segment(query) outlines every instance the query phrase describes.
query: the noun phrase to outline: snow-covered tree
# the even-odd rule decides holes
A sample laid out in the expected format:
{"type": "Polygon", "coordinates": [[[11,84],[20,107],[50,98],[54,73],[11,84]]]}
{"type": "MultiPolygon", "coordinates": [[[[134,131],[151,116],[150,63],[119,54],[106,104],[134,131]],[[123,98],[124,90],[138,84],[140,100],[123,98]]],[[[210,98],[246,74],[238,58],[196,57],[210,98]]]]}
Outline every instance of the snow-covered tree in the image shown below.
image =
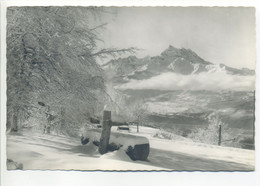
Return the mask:
{"type": "Polygon", "coordinates": [[[221,121],[221,120],[218,114],[214,112],[208,116],[208,125],[204,128],[199,127],[197,128],[189,134],[188,133],[188,138],[190,138],[197,142],[200,142],[210,144],[218,145],[219,137],[219,128],[221,125],[221,139],[231,139],[230,132],[230,130],[227,124],[221,121]]]}
{"type": "Polygon", "coordinates": [[[61,131],[69,132],[76,131],[79,125],[87,121],[89,116],[101,111],[104,105],[107,101],[111,101],[109,95],[106,91],[105,80],[102,70],[96,61],[96,57],[104,57],[108,55],[115,55],[133,50],[132,48],[128,49],[100,49],[97,43],[101,40],[98,35],[100,30],[105,24],[95,25],[95,19],[102,13],[102,8],[88,7],[9,7],[7,11],[7,119],[7,130],[11,129],[15,131],[22,126],[41,128],[46,124],[50,124],[52,128],[61,131]]]}

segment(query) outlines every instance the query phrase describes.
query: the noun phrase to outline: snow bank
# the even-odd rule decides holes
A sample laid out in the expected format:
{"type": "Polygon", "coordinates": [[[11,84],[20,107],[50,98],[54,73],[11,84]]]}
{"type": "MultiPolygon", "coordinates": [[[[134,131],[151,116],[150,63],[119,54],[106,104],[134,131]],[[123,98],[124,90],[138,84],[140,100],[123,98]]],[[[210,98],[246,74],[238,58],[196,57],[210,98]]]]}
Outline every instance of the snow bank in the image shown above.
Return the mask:
{"type": "Polygon", "coordinates": [[[98,147],[90,143],[86,145],[80,145],[80,141],[79,139],[63,136],[47,135],[31,133],[27,133],[19,136],[9,135],[7,137],[7,157],[12,160],[23,164],[23,170],[120,170],[124,171],[131,170],[164,170],[166,169],[161,167],[155,166],[135,163],[127,156],[123,150],[108,153],[104,155],[100,155],[98,152],[98,147]]]}
{"type": "MultiPolygon", "coordinates": [[[[120,132],[112,131],[110,135],[110,138],[109,143],[114,143],[120,146],[125,150],[127,150],[129,146],[131,146],[133,147],[138,144],[149,144],[149,140],[145,137],[136,135],[129,134],[120,132]]],[[[90,141],[100,141],[101,133],[101,129],[90,129],[86,131],[81,135],[83,136],[90,139],[90,141]]]]}
{"type": "MultiPolygon", "coordinates": [[[[101,155],[98,152],[98,147],[91,143],[81,146],[80,139],[62,136],[49,135],[29,132],[18,135],[7,134],[7,158],[23,164],[23,170],[205,170],[217,171],[222,170],[254,170],[255,154],[254,150],[249,150],[218,146],[179,140],[178,138],[172,140],[153,138],[154,134],[161,130],[147,127],[139,127],[140,132],[136,133],[136,126],[131,126],[131,132],[120,132],[120,136],[126,136],[123,141],[131,137],[133,132],[136,136],[145,137],[147,138],[140,138],[142,143],[149,139],[150,146],[151,150],[147,161],[132,161],[125,152],[124,147],[117,151],[111,152],[101,155]]],[[[93,140],[97,139],[99,142],[101,129],[90,133],[93,140]]],[[[112,135],[110,143],[113,139],[122,140],[116,135],[112,135]]],[[[131,142],[123,142],[126,146],[133,143],[131,142]]],[[[116,127],[112,127],[112,131],[116,130],[116,127]]]]}
{"type": "MultiPolygon", "coordinates": [[[[194,142],[186,137],[186,139],[181,136],[174,135],[174,138],[170,140],[168,139],[161,139],[154,136],[158,133],[163,132],[159,129],[157,129],[148,127],[140,126],[139,129],[140,132],[134,134],[137,135],[144,136],[149,139],[150,147],[154,149],[158,149],[166,151],[173,152],[182,153],[188,155],[214,160],[219,160],[237,163],[243,164],[253,169],[255,161],[255,151],[251,150],[220,146],[194,142]]],[[[135,126],[131,126],[131,132],[135,132],[135,126]]]]}

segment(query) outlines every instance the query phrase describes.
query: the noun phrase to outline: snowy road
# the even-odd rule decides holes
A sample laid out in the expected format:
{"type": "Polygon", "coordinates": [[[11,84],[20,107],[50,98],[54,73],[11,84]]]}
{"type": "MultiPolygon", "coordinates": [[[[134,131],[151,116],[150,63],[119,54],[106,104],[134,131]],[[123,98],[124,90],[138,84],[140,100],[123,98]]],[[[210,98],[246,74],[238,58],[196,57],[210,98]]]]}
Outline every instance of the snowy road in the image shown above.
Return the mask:
{"type": "Polygon", "coordinates": [[[23,164],[23,169],[60,170],[144,170],[174,170],[178,171],[183,170],[189,171],[193,170],[204,171],[230,171],[234,170],[239,171],[247,171],[254,170],[254,151],[234,148],[194,143],[189,141],[171,141],[163,139],[159,139],[151,137],[152,132],[150,130],[144,134],[149,138],[151,149],[150,154],[147,161],[133,161],[127,156],[123,150],[111,152],[104,155],[100,155],[96,146],[90,143],[89,145],[82,146],[79,139],[62,136],[51,135],[32,133],[28,132],[17,135],[9,134],[7,137],[7,158],[23,164]]]}

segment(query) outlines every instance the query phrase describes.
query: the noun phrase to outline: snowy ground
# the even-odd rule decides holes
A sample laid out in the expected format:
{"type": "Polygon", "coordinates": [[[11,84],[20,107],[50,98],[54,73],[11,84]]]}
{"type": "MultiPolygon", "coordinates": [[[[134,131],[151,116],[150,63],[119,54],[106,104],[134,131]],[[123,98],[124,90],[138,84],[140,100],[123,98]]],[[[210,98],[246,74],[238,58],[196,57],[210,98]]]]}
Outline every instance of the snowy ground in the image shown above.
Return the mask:
{"type": "MultiPolygon", "coordinates": [[[[222,147],[192,142],[192,141],[179,136],[174,137],[173,140],[155,138],[154,135],[161,132],[157,129],[145,127],[141,127],[138,134],[135,128],[131,128],[131,133],[138,135],[148,137],[150,144],[150,153],[147,161],[133,161],[128,157],[123,149],[105,154],[106,155],[100,155],[96,146],[91,143],[81,146],[80,139],[63,136],[50,135],[28,132],[23,132],[20,134],[7,134],[7,158],[19,163],[23,163],[23,170],[99,170],[184,170],[189,171],[193,170],[208,171],[247,171],[254,170],[254,151],[242,149],[226,147],[222,147]]],[[[117,128],[112,128],[113,132],[117,128]]]]}

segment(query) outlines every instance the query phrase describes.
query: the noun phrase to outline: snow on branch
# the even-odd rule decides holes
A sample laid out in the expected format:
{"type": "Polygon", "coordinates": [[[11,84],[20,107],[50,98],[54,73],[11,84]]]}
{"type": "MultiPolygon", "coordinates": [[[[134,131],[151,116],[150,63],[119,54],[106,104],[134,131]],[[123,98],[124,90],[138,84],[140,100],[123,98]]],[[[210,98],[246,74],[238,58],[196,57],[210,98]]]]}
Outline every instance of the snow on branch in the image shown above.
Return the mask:
{"type": "Polygon", "coordinates": [[[134,47],[129,47],[131,48],[122,49],[110,48],[106,49],[102,49],[99,51],[90,55],[90,56],[104,58],[109,56],[116,57],[119,55],[126,54],[124,53],[128,53],[132,54],[135,53],[138,49],[134,47]]]}

